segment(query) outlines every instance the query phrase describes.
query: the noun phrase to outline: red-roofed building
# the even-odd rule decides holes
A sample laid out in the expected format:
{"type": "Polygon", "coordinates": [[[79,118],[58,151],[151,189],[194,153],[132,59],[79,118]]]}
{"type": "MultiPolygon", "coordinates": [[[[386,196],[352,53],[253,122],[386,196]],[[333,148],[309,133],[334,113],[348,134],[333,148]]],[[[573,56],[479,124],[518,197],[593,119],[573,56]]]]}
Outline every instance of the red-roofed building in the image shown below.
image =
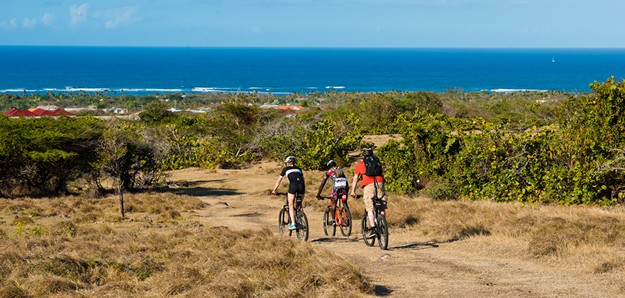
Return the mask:
{"type": "Polygon", "coordinates": [[[298,111],[302,109],[304,107],[297,105],[278,105],[277,108],[284,111],[289,110],[294,111],[298,111]]]}
{"type": "Polygon", "coordinates": [[[28,110],[22,110],[12,109],[3,113],[5,116],[12,117],[30,117],[34,116],[34,114],[28,110]]]}
{"type": "Polygon", "coordinates": [[[50,116],[55,117],[64,116],[73,117],[74,115],[62,109],[58,108],[54,110],[50,110],[38,108],[35,109],[25,110],[12,109],[3,113],[5,116],[12,117],[35,117],[50,116]]]}
{"type": "Polygon", "coordinates": [[[75,116],[75,115],[63,109],[60,109],[60,108],[53,111],[51,111],[53,117],[54,116],[66,116],[71,117],[75,116]]]}
{"type": "Polygon", "coordinates": [[[37,109],[29,109],[30,112],[35,116],[51,116],[51,111],[39,108],[35,108],[37,109]]]}

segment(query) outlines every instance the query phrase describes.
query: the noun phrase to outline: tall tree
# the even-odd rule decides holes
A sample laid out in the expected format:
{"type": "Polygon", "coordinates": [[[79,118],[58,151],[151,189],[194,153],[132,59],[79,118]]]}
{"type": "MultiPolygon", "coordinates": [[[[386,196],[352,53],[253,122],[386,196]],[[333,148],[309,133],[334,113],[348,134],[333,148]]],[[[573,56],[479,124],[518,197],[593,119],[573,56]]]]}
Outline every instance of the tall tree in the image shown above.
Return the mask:
{"type": "Polygon", "coordinates": [[[144,141],[143,137],[137,132],[141,129],[137,123],[132,123],[116,120],[109,122],[97,150],[98,160],[94,165],[113,180],[117,188],[117,192],[119,196],[120,212],[121,217],[125,218],[124,199],[124,193],[127,189],[132,188],[136,185],[137,176],[144,172],[158,170],[159,164],[155,148],[148,142],[144,141]]]}

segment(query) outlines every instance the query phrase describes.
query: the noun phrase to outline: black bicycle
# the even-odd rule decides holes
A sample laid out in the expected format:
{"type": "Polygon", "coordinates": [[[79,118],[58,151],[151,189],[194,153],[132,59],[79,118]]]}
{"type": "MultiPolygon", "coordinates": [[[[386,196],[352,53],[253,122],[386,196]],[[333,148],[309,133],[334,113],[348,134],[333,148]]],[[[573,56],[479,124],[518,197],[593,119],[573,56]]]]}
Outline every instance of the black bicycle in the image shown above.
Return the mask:
{"type": "MultiPolygon", "coordinates": [[[[324,235],[329,236],[331,230],[332,237],[336,235],[337,226],[339,227],[343,236],[347,237],[351,235],[352,225],[352,218],[351,213],[346,201],[343,201],[340,195],[337,195],[336,206],[333,206],[332,203],[327,207],[324,213],[323,220],[324,235]]],[[[326,198],[332,200],[331,196],[330,198],[326,198]]]]}
{"type": "Polygon", "coordinates": [[[375,235],[374,237],[370,237],[369,231],[371,230],[367,216],[367,211],[365,210],[362,220],[362,233],[363,239],[366,245],[371,246],[375,244],[377,238],[379,247],[383,250],[387,250],[388,246],[388,228],[385,216],[383,212],[387,206],[386,202],[376,197],[373,198],[374,210],[374,220],[376,225],[374,229],[375,235]]]}
{"type": "Polygon", "coordinates": [[[280,209],[278,222],[280,234],[285,234],[285,231],[288,231],[288,235],[291,236],[293,231],[295,231],[296,235],[299,240],[307,241],[309,234],[309,227],[307,217],[303,209],[302,203],[303,199],[301,194],[297,193],[295,195],[295,210],[296,230],[289,230],[288,225],[292,222],[289,215],[288,194],[287,195],[286,203],[281,210],[280,209]]]}

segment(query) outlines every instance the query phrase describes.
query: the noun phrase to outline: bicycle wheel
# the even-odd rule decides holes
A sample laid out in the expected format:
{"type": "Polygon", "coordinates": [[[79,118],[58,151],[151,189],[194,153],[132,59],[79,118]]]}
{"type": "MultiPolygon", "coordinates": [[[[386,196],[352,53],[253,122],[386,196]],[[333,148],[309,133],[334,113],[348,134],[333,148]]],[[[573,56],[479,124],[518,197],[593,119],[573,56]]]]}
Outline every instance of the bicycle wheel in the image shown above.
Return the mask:
{"type": "Polygon", "coordinates": [[[284,234],[285,230],[287,230],[287,226],[289,223],[290,219],[287,211],[283,208],[282,208],[279,213],[278,223],[279,229],[280,234],[284,234]]]}
{"type": "Polygon", "coordinates": [[[364,215],[363,215],[361,227],[362,232],[362,236],[364,241],[367,246],[373,246],[375,243],[375,238],[370,238],[368,237],[369,225],[367,216],[367,212],[365,211],[364,215]]]}
{"type": "Polygon", "coordinates": [[[336,228],[332,223],[333,218],[331,214],[331,207],[328,207],[324,213],[323,222],[323,227],[325,236],[329,236],[329,234],[328,229],[332,229],[332,236],[334,236],[336,232],[336,228]]]}
{"type": "Polygon", "coordinates": [[[340,224],[340,229],[343,236],[347,237],[351,235],[352,226],[352,222],[351,213],[348,207],[346,206],[342,206],[340,210],[341,223],[340,224]]]}
{"type": "Polygon", "coordinates": [[[377,215],[377,235],[379,248],[383,250],[387,250],[388,246],[388,228],[387,223],[384,216],[381,215],[377,215]]]}
{"type": "Polygon", "coordinates": [[[296,232],[297,238],[306,242],[308,240],[309,232],[308,222],[307,217],[305,213],[301,211],[297,213],[296,218],[297,225],[296,232]]]}

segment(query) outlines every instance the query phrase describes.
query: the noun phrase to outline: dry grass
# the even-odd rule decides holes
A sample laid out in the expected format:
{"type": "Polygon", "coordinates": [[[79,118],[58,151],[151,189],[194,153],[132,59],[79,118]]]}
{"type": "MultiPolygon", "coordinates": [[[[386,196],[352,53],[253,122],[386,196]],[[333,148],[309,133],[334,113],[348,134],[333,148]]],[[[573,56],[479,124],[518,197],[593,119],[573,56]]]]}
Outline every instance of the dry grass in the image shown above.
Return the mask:
{"type": "Polygon", "coordinates": [[[625,282],[625,216],[621,206],[607,209],[583,206],[539,206],[466,201],[436,201],[425,198],[412,198],[401,196],[390,198],[388,220],[394,234],[413,237],[416,233],[426,243],[448,243],[462,240],[469,242],[471,249],[481,250],[486,255],[518,257],[589,274],[600,274],[605,275],[619,283],[625,282]]]}
{"type": "MultiPolygon", "coordinates": [[[[480,250],[483,254],[519,258],[534,261],[547,265],[575,270],[584,274],[600,275],[619,284],[625,283],[625,211],[622,206],[607,208],[580,206],[556,206],[526,205],[515,203],[499,203],[488,201],[440,201],[422,197],[412,197],[390,194],[387,218],[391,230],[392,242],[397,243],[413,241],[416,237],[420,243],[437,244],[464,241],[469,249],[480,250]]],[[[324,210],[328,202],[314,200],[312,193],[316,191],[322,174],[307,175],[309,199],[306,204],[319,211],[324,210]]],[[[364,210],[362,200],[349,198],[349,204],[353,219],[358,226],[364,210]]],[[[330,186],[326,186],[325,196],[328,196],[330,186]]],[[[625,296],[625,285],[621,291],[625,296]]]]}
{"type": "MultiPolygon", "coordinates": [[[[0,297],[162,297],[204,297],[363,296],[372,293],[372,285],[361,269],[317,245],[302,243],[283,237],[274,237],[270,230],[233,231],[225,228],[205,226],[195,220],[195,211],[207,206],[195,197],[174,195],[169,193],[134,194],[126,197],[127,219],[119,218],[117,198],[89,199],[81,198],[0,200],[0,297]]],[[[578,206],[571,207],[510,204],[464,201],[437,201],[421,197],[415,198],[390,194],[388,220],[391,230],[391,244],[411,243],[436,245],[452,243],[459,253],[479,252],[486,256],[524,260],[600,277],[616,285],[625,284],[625,213],[622,207],[607,209],[578,206]]],[[[324,172],[306,172],[308,190],[306,204],[311,210],[324,211],[329,201],[315,201],[314,196],[324,172]]],[[[349,205],[357,228],[364,209],[362,200],[349,198],[349,205]]],[[[256,169],[273,177],[277,177],[277,170],[272,167],[256,169]]],[[[252,195],[267,196],[266,188],[257,187],[252,195]]],[[[328,195],[330,188],[327,184],[324,195],[328,195]]]]}
{"type": "Polygon", "coordinates": [[[0,297],[158,297],[163,296],[186,297],[252,297],[362,296],[373,291],[369,281],[358,269],[343,259],[324,249],[273,235],[269,230],[251,231],[235,231],[221,227],[208,227],[192,220],[193,211],[205,206],[198,198],[168,194],[140,194],[127,196],[126,202],[128,218],[119,219],[116,197],[97,199],[70,198],[38,200],[32,199],[0,200],[0,297]]]}

